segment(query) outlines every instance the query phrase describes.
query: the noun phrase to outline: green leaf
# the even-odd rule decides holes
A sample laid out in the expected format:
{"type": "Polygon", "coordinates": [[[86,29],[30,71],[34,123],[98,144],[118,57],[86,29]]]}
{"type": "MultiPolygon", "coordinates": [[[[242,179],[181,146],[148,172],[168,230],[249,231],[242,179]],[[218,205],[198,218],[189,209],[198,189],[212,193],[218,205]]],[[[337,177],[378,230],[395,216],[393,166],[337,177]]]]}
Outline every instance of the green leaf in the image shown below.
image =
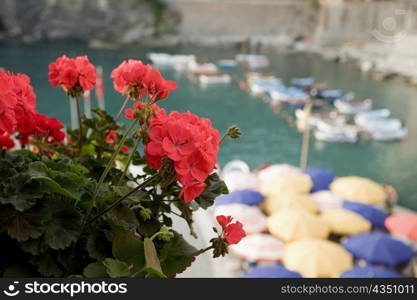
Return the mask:
{"type": "Polygon", "coordinates": [[[95,263],[91,263],[85,267],[83,271],[83,275],[87,278],[104,278],[108,276],[106,269],[102,262],[93,262],[95,263]]]}
{"type": "Polygon", "coordinates": [[[37,265],[38,272],[42,275],[46,277],[60,277],[64,275],[63,271],[58,264],[56,260],[52,255],[51,252],[47,252],[39,256],[33,258],[31,262],[37,265]]]}
{"type": "Polygon", "coordinates": [[[122,261],[132,266],[132,272],[135,273],[141,271],[145,266],[145,262],[144,245],[140,238],[136,236],[131,232],[119,232],[115,234],[113,241],[112,250],[113,256],[118,260],[122,261]]]}
{"type": "Polygon", "coordinates": [[[214,204],[214,200],[219,196],[222,194],[228,194],[228,190],[226,185],[223,180],[222,181],[218,175],[219,174],[214,173],[210,175],[209,176],[205,182],[207,186],[201,195],[195,199],[195,201],[201,208],[206,209],[214,204]]]}
{"type": "Polygon", "coordinates": [[[136,216],[133,211],[126,206],[121,204],[109,211],[106,215],[116,224],[123,227],[125,230],[134,231],[139,227],[139,222],[136,216]]]}
{"type": "Polygon", "coordinates": [[[2,205],[0,211],[0,232],[5,231],[13,238],[20,242],[24,242],[31,238],[36,239],[42,235],[41,222],[42,216],[38,208],[32,208],[23,213],[12,209],[10,206],[6,206],[2,205]]]}
{"type": "Polygon", "coordinates": [[[77,240],[80,234],[82,226],[81,227],[82,218],[73,205],[63,200],[55,199],[49,199],[45,204],[43,213],[50,218],[45,224],[45,231],[44,238],[46,243],[53,249],[65,249],[73,242],[77,240]]]}
{"type": "Polygon", "coordinates": [[[159,256],[162,269],[164,274],[165,274],[169,277],[173,277],[177,274],[182,273],[186,268],[190,266],[195,259],[196,258],[192,255],[198,250],[192,246],[184,240],[183,236],[175,232],[174,233],[174,238],[164,244],[162,248],[159,251],[159,256]]]}
{"type": "Polygon", "coordinates": [[[24,242],[21,242],[20,244],[20,248],[24,251],[36,256],[46,251],[48,247],[41,237],[37,239],[30,239],[24,242]]]}
{"type": "MultiPolygon", "coordinates": [[[[146,263],[146,269],[151,269],[158,272],[160,275],[164,275],[163,274],[158,256],[155,246],[153,242],[150,238],[145,238],[144,241],[144,251],[146,263]]],[[[154,273],[155,275],[155,272],[151,272],[154,273]]]]}
{"type": "Polygon", "coordinates": [[[129,267],[128,264],[122,261],[116,260],[117,259],[106,258],[103,262],[104,265],[106,269],[107,274],[112,278],[127,277],[129,277],[130,273],[129,267]]]}
{"type": "Polygon", "coordinates": [[[88,236],[87,241],[86,248],[88,253],[90,257],[96,259],[100,261],[105,259],[107,257],[111,256],[111,248],[112,246],[110,242],[104,235],[104,234],[98,232],[94,232],[88,236]]]}
{"type": "Polygon", "coordinates": [[[152,218],[145,221],[144,220],[140,220],[140,225],[138,229],[138,230],[141,235],[146,237],[150,237],[159,231],[162,225],[157,219],[153,218],[152,218]]]}
{"type": "Polygon", "coordinates": [[[44,177],[38,176],[36,177],[32,177],[37,180],[44,185],[44,188],[41,190],[46,193],[56,193],[75,200],[78,200],[78,198],[67,190],[61,187],[57,182],[52,179],[48,177],[44,177]]]}
{"type": "Polygon", "coordinates": [[[7,268],[4,272],[2,276],[6,278],[27,278],[34,277],[36,276],[36,272],[31,267],[26,264],[19,262],[15,263],[7,268]]]}
{"type": "Polygon", "coordinates": [[[16,210],[23,212],[31,207],[35,204],[38,199],[42,198],[42,194],[40,192],[40,183],[36,181],[31,179],[28,175],[22,174],[17,174],[9,178],[8,181],[4,180],[0,187],[0,203],[5,204],[12,204],[16,210]],[[3,188],[1,187],[3,184],[3,188]]]}

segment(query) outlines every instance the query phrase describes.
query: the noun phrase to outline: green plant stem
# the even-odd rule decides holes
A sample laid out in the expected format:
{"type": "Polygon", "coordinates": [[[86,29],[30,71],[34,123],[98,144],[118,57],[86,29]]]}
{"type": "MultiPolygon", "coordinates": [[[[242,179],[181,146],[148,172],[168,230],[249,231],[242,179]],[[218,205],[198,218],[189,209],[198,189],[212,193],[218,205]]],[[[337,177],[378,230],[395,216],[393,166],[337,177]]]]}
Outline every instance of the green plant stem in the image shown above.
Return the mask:
{"type": "Polygon", "coordinates": [[[191,255],[195,257],[201,255],[203,253],[212,249],[214,249],[214,246],[212,245],[206,248],[202,249],[201,249],[191,255]]]}
{"type": "Polygon", "coordinates": [[[112,156],[105,169],[100,178],[95,190],[93,198],[93,206],[100,188],[104,182],[105,179],[112,166],[116,159],[116,158],[129,135],[134,128],[137,122],[137,120],[133,120],[130,126],[126,132],[123,136],[112,155],[112,156]]]}
{"type": "Polygon", "coordinates": [[[227,132],[226,132],[222,137],[220,141],[219,145],[222,144],[225,139],[228,135],[227,132]]]}
{"type": "Polygon", "coordinates": [[[107,208],[86,222],[85,225],[87,225],[93,222],[111,210],[116,207],[123,201],[137,192],[148,185],[155,179],[159,176],[158,172],[147,179],[132,190],[117,200],[111,205],[107,208]]]}
{"type": "Polygon", "coordinates": [[[77,113],[79,125],[79,151],[80,157],[82,152],[83,139],[83,135],[81,115],[80,102],[80,97],[76,97],[75,99],[76,101],[77,113]]]}
{"type": "Polygon", "coordinates": [[[118,185],[120,185],[123,179],[124,178],[125,178],[131,162],[133,160],[133,156],[136,151],[138,146],[140,142],[140,139],[137,139],[135,142],[134,146],[131,153],[130,154],[128,158],[128,160],[124,169],[124,171],[118,182],[118,185]]]}
{"type": "Polygon", "coordinates": [[[127,105],[130,100],[130,98],[131,97],[127,96],[120,109],[115,119],[116,123],[118,121],[120,117],[123,112],[123,111],[127,105]]]}

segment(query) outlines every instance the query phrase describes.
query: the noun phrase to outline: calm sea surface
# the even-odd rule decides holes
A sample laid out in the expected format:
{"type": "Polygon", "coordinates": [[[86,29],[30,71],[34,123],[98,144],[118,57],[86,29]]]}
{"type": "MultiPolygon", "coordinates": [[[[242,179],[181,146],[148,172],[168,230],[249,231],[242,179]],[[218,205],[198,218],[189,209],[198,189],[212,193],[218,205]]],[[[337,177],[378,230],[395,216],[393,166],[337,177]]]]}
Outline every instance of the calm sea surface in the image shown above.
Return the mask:
{"type": "MultiPolygon", "coordinates": [[[[390,108],[393,117],[404,119],[409,131],[408,139],[399,143],[382,143],[361,141],[357,144],[347,144],[325,143],[311,140],[309,166],[330,168],[340,176],[355,175],[368,177],[377,181],[391,184],[399,190],[401,204],[417,210],[417,89],[399,81],[383,82],[375,81],[357,71],[353,66],[324,61],[313,55],[301,54],[286,54],[268,53],[272,63],[267,72],[282,77],[286,82],[293,77],[312,76],[318,81],[327,83],[331,87],[354,92],[360,98],[370,98],[374,100],[374,108],[390,108]]],[[[230,125],[237,124],[245,134],[237,141],[226,141],[222,147],[219,159],[221,166],[235,158],[245,160],[252,168],[266,162],[275,163],[287,163],[297,165],[299,161],[301,136],[294,128],[290,128],[282,117],[274,114],[268,105],[239,89],[237,81],[228,86],[216,86],[204,88],[190,83],[185,76],[169,70],[162,70],[166,78],[178,81],[179,87],[168,100],[160,104],[168,110],[177,110],[181,112],[189,110],[197,114],[211,119],[216,127],[222,132],[230,125]]],[[[113,89],[109,74],[123,59],[134,58],[146,60],[146,53],[153,51],[176,53],[192,53],[203,59],[210,61],[225,58],[233,58],[235,54],[232,50],[187,48],[152,49],[135,46],[114,50],[102,50],[90,49],[81,43],[61,43],[28,45],[16,44],[0,44],[0,67],[17,72],[23,72],[30,76],[38,98],[38,111],[58,118],[65,123],[69,124],[69,107],[67,99],[62,90],[52,88],[47,81],[47,65],[59,55],[88,55],[94,64],[103,66],[106,89],[106,109],[115,115],[123,100],[113,89]]],[[[242,78],[243,71],[237,71],[234,76],[242,78]]]]}

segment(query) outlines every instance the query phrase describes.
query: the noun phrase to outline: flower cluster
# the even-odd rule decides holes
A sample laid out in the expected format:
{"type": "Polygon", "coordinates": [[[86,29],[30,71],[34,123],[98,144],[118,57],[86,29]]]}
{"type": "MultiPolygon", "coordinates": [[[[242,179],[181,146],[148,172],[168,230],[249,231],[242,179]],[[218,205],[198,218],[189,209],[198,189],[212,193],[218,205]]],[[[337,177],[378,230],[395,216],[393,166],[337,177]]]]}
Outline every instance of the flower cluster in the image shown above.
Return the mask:
{"type": "Polygon", "coordinates": [[[162,161],[164,157],[168,157],[173,162],[178,181],[183,185],[180,195],[187,202],[192,201],[203,192],[206,186],[204,182],[208,176],[213,170],[217,161],[217,155],[219,148],[220,140],[220,136],[217,130],[212,127],[210,120],[203,118],[199,118],[195,115],[189,112],[181,114],[175,111],[168,115],[159,107],[152,120],[149,132],[149,138],[145,148],[145,154],[148,164],[151,168],[158,169],[162,168],[162,161]]]}
{"type": "MultiPolygon", "coordinates": [[[[105,143],[111,146],[117,145],[116,144],[118,136],[118,132],[115,130],[109,130],[105,138],[105,143]]],[[[122,152],[124,153],[128,153],[129,151],[129,147],[125,145],[124,144],[121,148],[122,152]]]]}
{"type": "Polygon", "coordinates": [[[223,236],[225,240],[226,240],[228,244],[236,244],[240,242],[240,240],[246,236],[246,232],[243,230],[243,226],[241,222],[237,221],[234,223],[232,223],[233,219],[231,216],[226,216],[220,215],[215,217],[217,221],[223,229],[223,236]]]}
{"type": "Polygon", "coordinates": [[[75,58],[70,58],[64,55],[60,57],[54,62],[49,65],[48,79],[52,86],[55,87],[61,86],[71,97],[79,97],[83,92],[92,90],[96,82],[96,70],[93,64],[90,63],[87,56],[79,56],[75,58]]]}
{"type": "Polygon", "coordinates": [[[39,138],[44,138],[46,143],[53,143],[60,142],[65,138],[65,134],[61,131],[63,127],[60,121],[54,118],[49,118],[36,112],[36,97],[33,88],[30,84],[30,78],[24,74],[14,74],[10,72],[0,71],[0,148],[10,149],[14,146],[14,142],[10,137],[17,132],[17,137],[22,146],[26,145],[32,136],[39,138]]]}
{"type": "Polygon", "coordinates": [[[126,95],[133,99],[139,99],[142,94],[146,94],[155,102],[167,98],[170,92],[177,88],[177,84],[173,81],[165,80],[159,71],[155,69],[150,65],[143,64],[142,61],[130,59],[129,61],[124,61],[116,68],[111,72],[111,78],[114,79],[114,89],[123,95],[126,95]]]}

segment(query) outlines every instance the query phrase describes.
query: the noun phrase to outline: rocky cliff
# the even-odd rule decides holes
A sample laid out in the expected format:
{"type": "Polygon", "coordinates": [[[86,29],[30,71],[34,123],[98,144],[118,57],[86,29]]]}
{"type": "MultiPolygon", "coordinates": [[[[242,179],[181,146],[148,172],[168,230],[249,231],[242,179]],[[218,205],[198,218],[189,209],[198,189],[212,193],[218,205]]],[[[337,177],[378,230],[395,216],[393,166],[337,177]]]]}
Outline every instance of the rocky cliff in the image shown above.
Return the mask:
{"type": "Polygon", "coordinates": [[[64,39],[93,40],[124,43],[133,42],[156,36],[161,33],[174,32],[178,21],[178,16],[174,9],[164,1],[160,0],[1,0],[0,5],[0,35],[4,38],[15,38],[29,41],[45,39],[49,40],[64,39]]]}

